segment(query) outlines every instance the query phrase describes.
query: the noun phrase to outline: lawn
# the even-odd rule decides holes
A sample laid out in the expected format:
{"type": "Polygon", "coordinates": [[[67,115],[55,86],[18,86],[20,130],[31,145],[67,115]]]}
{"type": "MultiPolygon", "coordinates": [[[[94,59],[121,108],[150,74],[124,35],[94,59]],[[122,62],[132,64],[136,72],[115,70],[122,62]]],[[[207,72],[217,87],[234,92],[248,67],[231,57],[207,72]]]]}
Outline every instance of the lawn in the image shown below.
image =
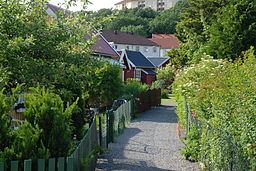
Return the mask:
{"type": "Polygon", "coordinates": [[[163,99],[161,99],[161,103],[176,103],[175,98],[173,95],[174,94],[169,94],[169,98],[165,99],[167,98],[163,99]]]}

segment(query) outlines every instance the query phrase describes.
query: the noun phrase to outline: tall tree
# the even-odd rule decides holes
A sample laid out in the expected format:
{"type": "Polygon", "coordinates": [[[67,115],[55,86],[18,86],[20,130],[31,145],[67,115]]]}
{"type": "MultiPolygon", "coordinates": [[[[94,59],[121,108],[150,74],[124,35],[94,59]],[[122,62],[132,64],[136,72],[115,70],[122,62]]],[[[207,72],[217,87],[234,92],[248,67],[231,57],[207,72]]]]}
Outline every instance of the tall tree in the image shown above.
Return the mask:
{"type": "Polygon", "coordinates": [[[205,53],[211,55],[215,58],[226,58],[233,59],[240,55],[241,52],[247,49],[251,46],[255,46],[255,14],[256,10],[255,6],[256,2],[252,0],[213,0],[203,1],[205,0],[189,0],[190,7],[186,9],[182,17],[182,21],[178,23],[177,28],[178,36],[181,42],[181,52],[178,53],[184,55],[187,63],[197,63],[205,53]]]}

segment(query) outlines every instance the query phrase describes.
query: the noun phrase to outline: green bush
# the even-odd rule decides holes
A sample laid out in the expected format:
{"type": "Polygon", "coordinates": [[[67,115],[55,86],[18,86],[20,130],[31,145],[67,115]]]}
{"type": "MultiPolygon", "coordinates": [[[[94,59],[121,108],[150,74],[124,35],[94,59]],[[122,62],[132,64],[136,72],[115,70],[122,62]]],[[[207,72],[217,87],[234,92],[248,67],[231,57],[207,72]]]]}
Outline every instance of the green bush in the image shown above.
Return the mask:
{"type": "Polygon", "coordinates": [[[169,91],[165,89],[162,89],[161,92],[161,98],[164,99],[169,99],[169,91]]]}
{"type": "Polygon", "coordinates": [[[78,100],[70,106],[68,103],[65,109],[63,102],[59,96],[44,88],[36,87],[38,88],[30,88],[31,92],[26,95],[25,100],[26,98],[25,105],[25,110],[24,114],[27,121],[31,123],[32,125],[37,126],[42,130],[42,135],[41,133],[40,139],[45,147],[49,150],[51,157],[55,157],[66,156],[71,148],[72,133],[71,120],[71,116],[74,109],[76,105],[78,100]]]}
{"type": "Polygon", "coordinates": [[[173,83],[175,75],[175,71],[176,71],[174,67],[175,66],[173,66],[170,64],[168,64],[165,68],[161,69],[158,69],[157,71],[158,75],[157,73],[157,78],[158,80],[162,80],[164,82],[163,86],[165,87],[163,88],[167,88],[173,83]]]}
{"type": "Polygon", "coordinates": [[[151,86],[150,88],[153,89],[159,89],[163,88],[163,84],[162,81],[154,81],[151,86]]]}
{"type": "Polygon", "coordinates": [[[127,83],[123,85],[122,90],[122,96],[121,98],[127,99],[131,99],[134,94],[137,94],[141,92],[147,91],[149,88],[146,84],[142,84],[139,80],[135,79],[129,79],[125,82],[127,83]]]}
{"type": "Polygon", "coordinates": [[[244,55],[242,59],[233,63],[226,61],[210,59],[211,58],[203,59],[199,64],[186,68],[178,73],[173,88],[178,104],[177,110],[179,117],[179,122],[181,123],[183,130],[187,130],[186,143],[186,147],[183,151],[187,158],[191,158],[195,160],[199,160],[203,162],[209,170],[256,170],[256,137],[255,133],[256,129],[256,121],[255,117],[256,109],[255,104],[256,88],[255,84],[256,72],[256,60],[253,49],[249,49],[244,55]]]}

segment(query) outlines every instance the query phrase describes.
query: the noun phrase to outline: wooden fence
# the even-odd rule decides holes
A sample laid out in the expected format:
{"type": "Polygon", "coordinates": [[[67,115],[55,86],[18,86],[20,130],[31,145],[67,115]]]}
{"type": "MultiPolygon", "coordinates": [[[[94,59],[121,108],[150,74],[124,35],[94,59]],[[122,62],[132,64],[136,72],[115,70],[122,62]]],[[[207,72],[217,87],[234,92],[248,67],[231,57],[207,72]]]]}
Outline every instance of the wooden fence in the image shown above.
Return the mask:
{"type": "Polygon", "coordinates": [[[152,90],[148,90],[148,91],[137,94],[134,95],[135,105],[135,111],[136,113],[140,113],[144,112],[154,106],[159,106],[161,103],[161,89],[154,89],[152,90]]]}
{"type": "MultiPolygon", "coordinates": [[[[40,171],[47,171],[45,170],[52,171],[77,171],[84,170],[83,168],[82,161],[86,159],[89,155],[97,149],[98,140],[96,120],[95,116],[93,122],[91,125],[88,131],[81,141],[80,141],[78,145],[70,157],[65,158],[63,157],[56,158],[52,158],[48,160],[42,159],[38,159],[37,161],[27,160],[26,160],[22,163],[18,161],[12,161],[9,163],[0,162],[0,171],[5,171],[9,170],[14,171],[22,171],[20,170],[29,171],[35,170],[40,171]]],[[[96,157],[93,157],[95,158],[89,160],[86,167],[90,169],[87,170],[94,170],[96,166],[96,157]]]]}
{"type": "Polygon", "coordinates": [[[82,139],[74,151],[70,156],[66,158],[62,157],[56,158],[52,158],[47,160],[43,159],[38,159],[35,161],[30,160],[26,160],[23,162],[16,161],[12,161],[9,163],[0,162],[0,171],[5,171],[9,170],[14,171],[29,171],[33,170],[42,171],[78,171],[83,170],[90,171],[95,170],[96,164],[97,159],[95,155],[90,155],[98,149],[98,144],[107,149],[109,142],[113,142],[123,131],[126,126],[130,123],[132,116],[135,112],[138,113],[143,112],[149,109],[153,106],[157,106],[161,104],[161,90],[155,89],[135,95],[133,100],[121,105],[116,111],[111,110],[99,116],[99,132],[97,129],[96,117],[94,117],[94,120],[85,136],[82,139]],[[83,162],[84,160],[87,166],[83,166],[83,162]]]}
{"type": "Polygon", "coordinates": [[[7,169],[13,171],[22,171],[20,170],[29,171],[35,170],[40,171],[47,171],[45,170],[54,171],[73,171],[74,169],[74,158],[70,157],[67,158],[61,157],[57,158],[52,158],[47,160],[43,159],[37,159],[36,163],[31,160],[25,160],[23,163],[18,161],[11,161],[9,167],[7,167],[7,164],[3,162],[0,162],[0,171],[6,171],[7,169]]]}

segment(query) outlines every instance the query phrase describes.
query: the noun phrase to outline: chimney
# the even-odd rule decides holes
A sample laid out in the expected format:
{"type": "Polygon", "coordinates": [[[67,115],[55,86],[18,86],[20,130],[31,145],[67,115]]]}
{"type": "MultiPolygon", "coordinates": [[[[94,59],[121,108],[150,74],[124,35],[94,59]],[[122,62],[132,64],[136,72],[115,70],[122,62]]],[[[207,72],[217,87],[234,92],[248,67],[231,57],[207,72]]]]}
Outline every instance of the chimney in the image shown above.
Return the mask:
{"type": "Polygon", "coordinates": [[[114,34],[118,35],[117,34],[117,31],[115,29],[114,34]]]}

